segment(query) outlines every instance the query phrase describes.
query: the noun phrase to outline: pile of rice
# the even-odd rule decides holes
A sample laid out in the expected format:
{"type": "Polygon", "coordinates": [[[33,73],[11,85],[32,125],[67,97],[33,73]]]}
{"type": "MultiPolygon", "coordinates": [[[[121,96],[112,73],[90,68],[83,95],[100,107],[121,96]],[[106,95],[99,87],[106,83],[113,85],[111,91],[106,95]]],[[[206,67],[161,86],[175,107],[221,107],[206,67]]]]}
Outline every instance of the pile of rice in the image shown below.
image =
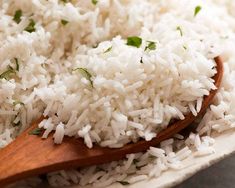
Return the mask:
{"type": "MultiPolygon", "coordinates": [[[[220,89],[213,103],[198,125],[197,133],[191,133],[187,139],[178,134],[172,138],[161,143],[160,148],[151,147],[146,153],[130,154],[127,159],[102,165],[85,168],[78,170],[62,171],[48,174],[47,179],[52,186],[68,186],[74,184],[104,187],[114,183],[126,185],[151,178],[160,176],[162,172],[168,169],[182,169],[181,161],[192,155],[201,156],[216,152],[213,148],[213,132],[221,132],[235,127],[235,112],[233,108],[235,104],[235,51],[232,47],[235,43],[235,22],[234,13],[235,3],[228,0],[199,0],[181,0],[177,1],[171,0],[100,0],[96,1],[84,0],[76,1],[48,0],[1,0],[0,7],[0,148],[4,147],[29,126],[32,121],[43,115],[49,117],[39,124],[39,128],[46,129],[42,137],[46,138],[53,131],[55,144],[63,144],[63,136],[73,136],[83,138],[86,145],[90,148],[95,144],[114,148],[118,148],[132,141],[136,142],[140,139],[151,140],[161,130],[167,127],[171,119],[183,119],[190,111],[196,116],[201,108],[203,96],[208,95],[210,90],[215,89],[214,83],[211,78],[216,72],[214,58],[220,54],[224,61],[225,75],[220,89]],[[142,41],[140,45],[128,45],[128,39],[138,38],[142,41]]],[[[29,186],[37,184],[40,179],[23,182],[29,186]]]]}

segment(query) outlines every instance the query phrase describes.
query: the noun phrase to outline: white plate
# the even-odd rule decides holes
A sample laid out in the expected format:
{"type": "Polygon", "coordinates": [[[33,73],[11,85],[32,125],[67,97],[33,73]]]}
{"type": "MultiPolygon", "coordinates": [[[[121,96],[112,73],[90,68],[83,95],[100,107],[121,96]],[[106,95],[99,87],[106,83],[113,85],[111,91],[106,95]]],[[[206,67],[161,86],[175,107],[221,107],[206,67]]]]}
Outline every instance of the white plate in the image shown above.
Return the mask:
{"type": "MultiPolygon", "coordinates": [[[[169,170],[163,173],[160,177],[151,179],[151,180],[139,182],[131,185],[125,186],[123,186],[118,183],[116,183],[108,187],[109,188],[145,188],[143,187],[150,188],[163,188],[171,187],[180,183],[193,175],[197,172],[208,167],[222,159],[231,154],[235,151],[235,132],[230,130],[230,131],[224,133],[220,135],[214,135],[215,141],[216,141],[214,145],[215,150],[214,154],[202,157],[191,157],[186,160],[182,161],[187,167],[181,170],[169,170]]],[[[72,188],[82,188],[79,186],[72,186],[72,188]]],[[[87,186],[83,188],[88,188],[91,186],[87,186]]]]}

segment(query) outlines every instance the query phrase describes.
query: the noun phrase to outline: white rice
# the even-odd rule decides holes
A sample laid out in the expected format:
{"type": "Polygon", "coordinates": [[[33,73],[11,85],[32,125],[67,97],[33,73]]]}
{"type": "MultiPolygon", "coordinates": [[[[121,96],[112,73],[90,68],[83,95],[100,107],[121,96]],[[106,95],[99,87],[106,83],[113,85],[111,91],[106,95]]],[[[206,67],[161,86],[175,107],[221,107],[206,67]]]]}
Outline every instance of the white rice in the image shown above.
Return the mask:
{"type": "MultiPolygon", "coordinates": [[[[226,130],[234,130],[235,124],[235,83],[235,52],[233,47],[235,43],[235,22],[234,15],[235,2],[227,0],[194,0],[190,1],[184,0],[175,1],[171,0],[99,0],[96,6],[89,0],[71,1],[67,3],[57,0],[20,0],[1,0],[0,5],[0,74],[7,70],[9,65],[15,68],[14,57],[19,61],[19,69],[7,79],[0,78],[0,148],[4,147],[29,126],[31,122],[42,115],[50,117],[38,126],[45,129],[43,138],[53,131],[55,144],[63,144],[64,136],[74,136],[83,138],[86,145],[90,148],[96,143],[102,146],[117,148],[122,146],[131,141],[136,142],[141,138],[149,140],[156,136],[159,130],[166,128],[173,118],[184,119],[185,115],[191,112],[196,116],[201,108],[204,95],[208,95],[210,90],[215,88],[212,77],[216,72],[213,58],[219,55],[223,58],[225,71],[222,85],[214,101],[200,122],[197,128],[197,133],[192,133],[187,137],[177,134],[171,139],[161,142],[160,148],[152,147],[146,152],[128,155],[126,160],[75,170],[55,172],[47,175],[48,181],[52,186],[68,186],[76,183],[81,186],[90,185],[97,187],[104,187],[116,182],[120,184],[128,184],[154,177],[160,176],[162,172],[170,168],[179,170],[183,168],[181,161],[191,156],[203,156],[216,152],[213,148],[213,133],[217,132],[221,134],[226,130]],[[126,45],[127,37],[138,36],[142,38],[142,45],[138,48],[126,45]],[[24,30],[29,23],[31,18],[35,21],[35,31],[31,33],[24,30]],[[17,23],[12,18],[18,9],[22,10],[21,22],[17,23]],[[149,40],[156,43],[156,50],[145,50],[149,40]],[[85,76],[75,68],[85,68],[91,75],[90,80],[85,76]],[[195,17],[194,12],[197,6],[202,8],[195,17]],[[63,24],[60,20],[65,20],[67,24],[63,24]]],[[[31,181],[23,181],[23,185],[33,186],[31,181]]]]}

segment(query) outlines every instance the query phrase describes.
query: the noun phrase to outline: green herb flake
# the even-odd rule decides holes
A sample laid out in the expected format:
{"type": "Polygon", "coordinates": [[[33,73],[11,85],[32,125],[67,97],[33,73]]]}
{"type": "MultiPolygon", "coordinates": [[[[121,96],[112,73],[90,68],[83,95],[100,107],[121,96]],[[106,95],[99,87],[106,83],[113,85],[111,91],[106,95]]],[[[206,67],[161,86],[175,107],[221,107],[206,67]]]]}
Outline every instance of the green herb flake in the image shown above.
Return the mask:
{"type": "Polygon", "coordinates": [[[194,17],[196,17],[196,16],[201,10],[202,9],[201,6],[196,6],[194,12],[194,17]]]}
{"type": "Polygon", "coordinates": [[[149,159],[156,159],[156,157],[151,155],[150,154],[149,159]]]}
{"type": "MultiPolygon", "coordinates": [[[[7,66],[7,70],[0,74],[0,79],[4,79],[9,80],[13,74],[15,75],[17,70],[18,72],[19,70],[19,66],[18,59],[16,58],[14,58],[15,68],[14,68],[10,65],[7,66]]],[[[12,60],[11,62],[13,63],[12,60]]]]}
{"type": "Polygon", "coordinates": [[[177,26],[176,30],[179,31],[181,36],[183,36],[183,32],[180,26],[177,26]]]}
{"type": "Polygon", "coordinates": [[[142,43],[142,39],[141,38],[136,36],[131,36],[133,37],[128,37],[127,39],[127,43],[125,43],[129,46],[133,46],[139,48],[140,47],[142,43]]]}
{"type": "Polygon", "coordinates": [[[111,51],[112,50],[112,46],[110,47],[103,52],[103,53],[107,53],[111,51]]]}
{"type": "Polygon", "coordinates": [[[30,33],[34,32],[36,30],[35,27],[35,21],[32,19],[30,19],[30,21],[28,25],[24,30],[30,33]]]}
{"type": "Polygon", "coordinates": [[[14,106],[18,105],[16,104],[25,105],[23,102],[16,100],[13,102],[13,104],[14,106]]]}
{"type": "Polygon", "coordinates": [[[98,2],[98,0],[91,0],[92,4],[96,5],[98,2]]]}
{"type": "Polygon", "coordinates": [[[78,70],[82,76],[86,78],[90,83],[93,88],[93,81],[91,79],[92,75],[90,74],[86,68],[77,68],[72,71],[77,71],[78,70]]]}
{"type": "Polygon", "coordinates": [[[145,51],[149,49],[150,50],[155,50],[156,48],[156,43],[152,41],[148,41],[147,40],[148,44],[145,48],[145,51]]]}
{"type": "Polygon", "coordinates": [[[22,10],[16,10],[15,14],[14,15],[13,20],[18,24],[21,22],[22,10]]]}
{"type": "Polygon", "coordinates": [[[60,0],[64,3],[68,3],[70,1],[68,0],[60,0]]]}
{"type": "Polygon", "coordinates": [[[65,26],[66,25],[70,22],[69,21],[62,19],[61,22],[61,24],[65,26]]]}
{"type": "Polygon", "coordinates": [[[8,65],[8,70],[14,71],[14,68],[10,65],[8,65]]]}
{"type": "Polygon", "coordinates": [[[37,128],[29,132],[29,135],[40,135],[42,133],[43,129],[39,128],[37,128]]]}
{"type": "Polygon", "coordinates": [[[16,71],[19,71],[19,63],[17,58],[14,58],[15,68],[16,71]]]}
{"type": "Polygon", "coordinates": [[[8,69],[2,73],[0,75],[0,79],[4,79],[9,80],[12,75],[17,73],[15,71],[11,66],[8,66],[8,69]]]}
{"type": "Polygon", "coordinates": [[[187,50],[187,47],[185,46],[182,47],[186,50],[187,50]]]}
{"type": "Polygon", "coordinates": [[[129,185],[130,183],[126,181],[116,181],[119,183],[123,185],[129,185]]]}

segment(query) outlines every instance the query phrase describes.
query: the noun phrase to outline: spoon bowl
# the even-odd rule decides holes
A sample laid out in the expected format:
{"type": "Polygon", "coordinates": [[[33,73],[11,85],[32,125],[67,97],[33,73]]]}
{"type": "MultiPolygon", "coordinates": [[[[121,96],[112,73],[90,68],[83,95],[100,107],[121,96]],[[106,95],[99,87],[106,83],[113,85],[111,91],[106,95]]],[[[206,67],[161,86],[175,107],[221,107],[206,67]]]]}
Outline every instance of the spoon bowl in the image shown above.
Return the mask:
{"type": "Polygon", "coordinates": [[[0,150],[0,188],[8,184],[24,178],[59,170],[100,164],[122,159],[128,154],[146,151],[151,146],[155,146],[162,141],[171,137],[189,125],[199,116],[204,113],[212,101],[217,92],[217,91],[220,86],[223,75],[223,63],[220,57],[215,58],[217,73],[213,78],[217,89],[210,91],[209,95],[204,97],[201,109],[197,116],[195,116],[191,113],[185,116],[185,120],[179,120],[170,125],[159,133],[158,132],[157,136],[150,141],[146,141],[142,140],[135,143],[128,144],[121,148],[114,149],[96,146],[90,149],[86,147],[82,139],[77,139],[69,137],[65,137],[61,145],[54,144],[51,133],[47,139],[42,140],[40,136],[30,135],[28,133],[36,128],[43,118],[41,118],[35,122],[14,141],[4,148],[0,150]]]}

